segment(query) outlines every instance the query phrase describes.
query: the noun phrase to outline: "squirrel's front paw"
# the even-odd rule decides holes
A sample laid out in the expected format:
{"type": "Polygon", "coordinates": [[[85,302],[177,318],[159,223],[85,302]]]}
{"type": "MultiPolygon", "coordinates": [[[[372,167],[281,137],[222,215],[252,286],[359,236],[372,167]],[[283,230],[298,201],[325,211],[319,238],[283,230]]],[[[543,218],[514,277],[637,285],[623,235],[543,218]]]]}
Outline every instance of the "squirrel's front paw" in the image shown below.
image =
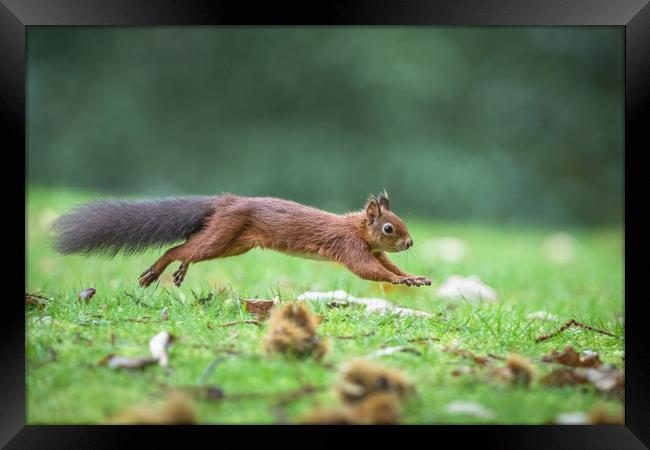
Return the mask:
{"type": "Polygon", "coordinates": [[[431,285],[431,281],[427,278],[423,277],[406,277],[400,279],[393,283],[394,284],[404,284],[408,286],[413,286],[418,287],[424,285],[431,285]]]}
{"type": "Polygon", "coordinates": [[[432,282],[429,278],[422,276],[417,276],[416,278],[420,280],[425,285],[429,286],[433,283],[432,282]]]}

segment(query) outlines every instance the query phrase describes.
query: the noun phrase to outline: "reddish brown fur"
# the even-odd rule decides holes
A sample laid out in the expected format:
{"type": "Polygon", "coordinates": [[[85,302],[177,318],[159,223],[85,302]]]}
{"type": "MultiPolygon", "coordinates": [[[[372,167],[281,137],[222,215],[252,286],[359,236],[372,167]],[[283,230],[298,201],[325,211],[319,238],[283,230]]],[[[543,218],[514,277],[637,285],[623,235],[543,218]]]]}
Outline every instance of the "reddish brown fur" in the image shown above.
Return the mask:
{"type": "Polygon", "coordinates": [[[214,198],[215,213],[209,217],[204,227],[182,244],[168,250],[151,268],[141,275],[140,283],[144,288],[155,281],[172,261],[181,261],[181,266],[174,276],[175,284],[180,285],[190,263],[242,254],[255,247],[270,249],[293,255],[339,262],[363,279],[418,286],[432,284],[427,278],[408,274],[402,271],[388,259],[384,252],[404,251],[413,243],[405,225],[399,217],[390,211],[388,197],[384,194],[377,199],[371,196],[364,211],[337,215],[291,201],[276,198],[244,197],[227,194],[214,198]],[[387,235],[382,229],[388,223],[392,224],[394,232],[387,235]]]}

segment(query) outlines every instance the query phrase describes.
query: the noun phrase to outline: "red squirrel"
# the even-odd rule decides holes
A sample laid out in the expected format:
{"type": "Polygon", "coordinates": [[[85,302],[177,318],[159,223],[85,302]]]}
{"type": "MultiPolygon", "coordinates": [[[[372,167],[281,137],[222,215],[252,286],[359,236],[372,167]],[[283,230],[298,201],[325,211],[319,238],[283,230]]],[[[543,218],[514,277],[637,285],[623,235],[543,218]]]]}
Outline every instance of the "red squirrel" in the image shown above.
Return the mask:
{"type": "Polygon", "coordinates": [[[362,279],[414,286],[431,285],[429,278],[405,273],[387,258],[386,252],[405,251],[413,245],[413,241],[403,221],[391,211],[388,196],[385,191],[377,197],[371,195],[362,211],[338,215],[283,199],[263,197],[245,197],[228,194],[211,197],[180,197],[155,200],[117,201],[99,201],[84,205],[61,217],[52,225],[55,236],[54,246],[60,253],[105,253],[113,256],[119,252],[134,253],[149,247],[175,243],[185,238],[184,243],[169,249],[139,277],[139,286],[146,287],[158,279],[170,263],[180,260],[180,265],[173,275],[174,284],[180,287],[191,263],[243,254],[254,247],[270,249],[296,256],[334,261],[342,264],[362,279]]]}

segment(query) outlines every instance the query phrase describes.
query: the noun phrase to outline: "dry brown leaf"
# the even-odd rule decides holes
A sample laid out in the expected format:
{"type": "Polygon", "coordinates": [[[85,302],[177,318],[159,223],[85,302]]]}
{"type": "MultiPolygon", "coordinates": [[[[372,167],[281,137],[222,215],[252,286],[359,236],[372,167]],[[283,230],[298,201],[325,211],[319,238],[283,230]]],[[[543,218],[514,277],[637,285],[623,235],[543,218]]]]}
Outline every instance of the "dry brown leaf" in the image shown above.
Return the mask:
{"type": "Polygon", "coordinates": [[[593,384],[599,391],[607,393],[612,393],[616,395],[622,396],[624,392],[624,372],[609,363],[596,368],[588,368],[584,369],[584,373],[589,382],[593,384]]]}
{"type": "Polygon", "coordinates": [[[246,311],[254,315],[261,320],[268,318],[271,309],[275,306],[275,302],[272,300],[248,299],[239,299],[244,304],[246,311]]]}
{"type": "Polygon", "coordinates": [[[614,396],[622,400],[624,397],[624,372],[614,366],[609,364],[605,364],[597,368],[559,368],[549,373],[541,380],[542,384],[549,386],[562,386],[580,384],[591,384],[594,388],[600,392],[614,396]]]}
{"type": "Polygon", "coordinates": [[[580,363],[582,367],[596,368],[601,367],[602,363],[597,352],[584,351],[580,358],[580,363]]]}
{"type": "Polygon", "coordinates": [[[554,351],[550,353],[543,358],[543,362],[556,362],[560,364],[572,367],[599,367],[601,364],[598,353],[594,352],[586,352],[582,356],[576,352],[574,348],[569,345],[561,352],[554,351]]]}
{"type": "Polygon", "coordinates": [[[25,299],[26,305],[31,306],[35,306],[41,309],[45,307],[48,303],[49,299],[43,296],[36,294],[25,293],[25,299]]]}

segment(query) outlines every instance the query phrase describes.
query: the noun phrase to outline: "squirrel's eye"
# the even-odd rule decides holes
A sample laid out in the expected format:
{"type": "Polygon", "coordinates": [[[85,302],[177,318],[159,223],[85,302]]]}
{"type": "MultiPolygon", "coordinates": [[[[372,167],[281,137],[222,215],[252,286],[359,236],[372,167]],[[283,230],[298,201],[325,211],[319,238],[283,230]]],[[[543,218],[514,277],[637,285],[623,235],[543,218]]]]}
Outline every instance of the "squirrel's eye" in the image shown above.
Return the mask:
{"type": "Polygon", "coordinates": [[[383,231],[387,234],[389,234],[393,232],[394,230],[392,225],[390,224],[385,224],[383,228],[383,231]]]}

